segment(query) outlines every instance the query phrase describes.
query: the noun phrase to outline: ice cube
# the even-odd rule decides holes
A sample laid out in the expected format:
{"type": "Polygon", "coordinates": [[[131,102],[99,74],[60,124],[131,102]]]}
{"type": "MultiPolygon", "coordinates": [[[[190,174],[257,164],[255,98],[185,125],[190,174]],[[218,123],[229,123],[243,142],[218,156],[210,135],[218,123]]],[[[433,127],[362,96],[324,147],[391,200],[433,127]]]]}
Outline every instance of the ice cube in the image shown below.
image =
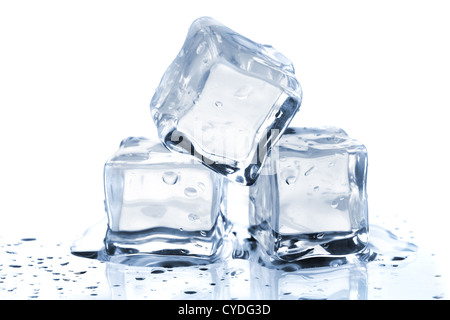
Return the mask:
{"type": "Polygon", "coordinates": [[[110,255],[117,255],[133,253],[145,253],[202,257],[212,257],[218,252],[228,227],[224,199],[227,189],[227,182],[224,177],[208,169],[197,159],[167,150],[160,142],[155,142],[148,139],[131,137],[123,140],[118,151],[106,162],[104,171],[105,201],[108,220],[108,230],[105,240],[106,251],[110,255]]]}
{"type": "Polygon", "coordinates": [[[348,137],[343,130],[335,128],[288,128],[279,141],[278,148],[274,148],[258,180],[250,189],[250,231],[273,260],[293,261],[311,257],[333,257],[361,253],[366,248],[368,241],[368,212],[366,190],[367,162],[367,154],[365,146],[348,137]]]}
{"type": "Polygon", "coordinates": [[[190,154],[202,160],[204,164],[216,171],[241,184],[250,185],[257,179],[259,171],[268,151],[276,142],[300,107],[302,95],[300,86],[294,75],[294,68],[291,62],[271,46],[258,44],[238,34],[211,18],[205,17],[196,20],[191,26],[184,44],[178,55],[166,71],[153,97],[150,105],[153,119],[158,129],[159,137],[167,147],[175,151],[190,154]]]}

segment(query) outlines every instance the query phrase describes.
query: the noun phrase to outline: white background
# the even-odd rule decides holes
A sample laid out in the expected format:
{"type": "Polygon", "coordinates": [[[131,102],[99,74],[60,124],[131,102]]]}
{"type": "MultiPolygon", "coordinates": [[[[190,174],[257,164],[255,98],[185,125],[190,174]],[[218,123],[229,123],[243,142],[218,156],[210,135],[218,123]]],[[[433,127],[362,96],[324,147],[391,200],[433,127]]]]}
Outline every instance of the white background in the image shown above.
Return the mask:
{"type": "MultiPolygon", "coordinates": [[[[255,41],[272,45],[293,61],[304,92],[304,98],[300,112],[292,123],[299,126],[333,125],[343,128],[349,135],[365,144],[369,153],[369,215],[388,221],[394,214],[409,222],[420,245],[445,253],[450,219],[449,119],[450,95],[450,5],[445,1],[174,1],[0,1],[0,234],[15,234],[21,237],[43,233],[56,238],[79,232],[104,217],[102,172],[104,162],[117,148],[122,139],[129,136],[154,136],[155,129],[150,117],[149,103],[163,73],[179,51],[192,21],[201,16],[210,16],[255,41]]],[[[441,254],[441,264],[448,263],[448,258],[441,254]]]]}

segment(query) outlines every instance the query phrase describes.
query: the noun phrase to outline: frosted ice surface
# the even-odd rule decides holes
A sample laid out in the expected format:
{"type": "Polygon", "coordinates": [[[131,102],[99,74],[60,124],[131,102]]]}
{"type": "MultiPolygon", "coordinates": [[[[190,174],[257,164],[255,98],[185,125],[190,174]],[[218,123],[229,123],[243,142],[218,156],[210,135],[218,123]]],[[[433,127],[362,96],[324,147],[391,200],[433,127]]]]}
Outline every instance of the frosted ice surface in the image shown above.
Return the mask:
{"type": "Polygon", "coordinates": [[[106,208],[108,219],[108,233],[105,241],[108,254],[115,255],[125,253],[151,253],[175,255],[210,256],[214,255],[220,246],[227,224],[225,216],[226,208],[223,202],[227,187],[225,179],[220,175],[208,169],[197,159],[167,150],[161,143],[142,138],[131,138],[123,140],[119,149],[106,163],[104,173],[106,208]]]}
{"type": "Polygon", "coordinates": [[[293,260],[316,256],[337,256],[361,252],[367,246],[368,224],[367,197],[366,192],[367,160],[366,147],[350,137],[343,130],[336,128],[288,128],[279,141],[279,148],[274,148],[258,180],[250,189],[250,229],[254,236],[274,259],[293,260]]]}
{"type": "Polygon", "coordinates": [[[151,111],[160,138],[168,148],[181,153],[188,153],[195,156],[212,169],[241,184],[250,185],[256,181],[262,164],[266,157],[267,152],[278,139],[300,107],[302,92],[299,84],[295,77],[293,64],[285,57],[271,46],[258,44],[240,35],[211,18],[205,17],[193,21],[184,44],[178,55],[166,71],[151,101],[151,111]]]}

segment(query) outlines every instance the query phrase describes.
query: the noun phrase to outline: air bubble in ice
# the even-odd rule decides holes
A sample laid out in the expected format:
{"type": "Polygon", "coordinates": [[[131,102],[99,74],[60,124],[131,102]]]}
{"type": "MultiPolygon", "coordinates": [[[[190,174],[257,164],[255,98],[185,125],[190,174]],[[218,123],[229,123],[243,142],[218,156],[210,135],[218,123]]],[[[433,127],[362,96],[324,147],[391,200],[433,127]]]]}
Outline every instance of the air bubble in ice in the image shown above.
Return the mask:
{"type": "Polygon", "coordinates": [[[240,87],[235,93],[235,97],[239,98],[237,99],[242,99],[242,100],[247,98],[250,94],[252,90],[252,87],[247,85],[246,86],[240,87]]]}
{"type": "Polygon", "coordinates": [[[191,213],[188,215],[189,220],[191,221],[195,221],[199,220],[199,216],[197,214],[191,213]]]}
{"type": "Polygon", "coordinates": [[[207,44],[205,43],[207,42],[203,42],[197,47],[196,52],[197,54],[201,54],[204,50],[207,44]]]}

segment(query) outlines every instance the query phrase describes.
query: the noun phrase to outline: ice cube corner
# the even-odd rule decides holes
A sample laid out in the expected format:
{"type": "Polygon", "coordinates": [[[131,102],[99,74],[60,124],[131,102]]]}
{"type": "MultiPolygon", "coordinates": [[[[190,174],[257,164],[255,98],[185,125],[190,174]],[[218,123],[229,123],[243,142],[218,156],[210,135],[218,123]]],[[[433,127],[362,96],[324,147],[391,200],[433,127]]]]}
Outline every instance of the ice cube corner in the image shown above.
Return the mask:
{"type": "Polygon", "coordinates": [[[277,141],[299,109],[302,98],[302,90],[296,78],[293,65],[286,57],[269,45],[258,44],[235,32],[212,18],[202,17],[192,23],[183,46],[175,59],[165,72],[150,104],[152,117],[157,127],[159,138],[171,150],[192,155],[200,159],[207,166],[213,170],[240,184],[250,185],[255,182],[268,152],[277,141]]]}

